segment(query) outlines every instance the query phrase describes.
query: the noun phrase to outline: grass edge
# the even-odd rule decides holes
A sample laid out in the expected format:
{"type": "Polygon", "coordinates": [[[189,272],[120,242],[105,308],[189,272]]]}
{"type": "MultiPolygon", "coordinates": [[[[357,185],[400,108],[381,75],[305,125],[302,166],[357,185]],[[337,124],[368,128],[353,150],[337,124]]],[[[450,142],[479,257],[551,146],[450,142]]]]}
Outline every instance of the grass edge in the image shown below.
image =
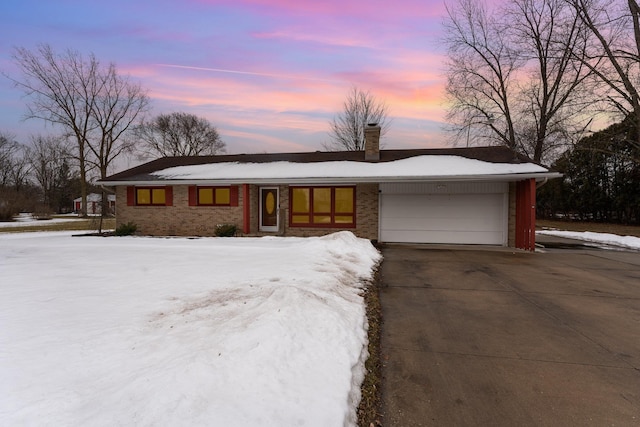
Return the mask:
{"type": "Polygon", "coordinates": [[[368,348],[369,356],[365,362],[365,368],[366,372],[361,387],[361,399],[357,409],[358,426],[363,427],[370,427],[381,426],[381,390],[382,374],[381,351],[380,345],[382,322],[382,312],[380,300],[380,271],[381,263],[379,263],[374,270],[373,279],[366,287],[363,294],[365,304],[368,323],[368,348]]]}

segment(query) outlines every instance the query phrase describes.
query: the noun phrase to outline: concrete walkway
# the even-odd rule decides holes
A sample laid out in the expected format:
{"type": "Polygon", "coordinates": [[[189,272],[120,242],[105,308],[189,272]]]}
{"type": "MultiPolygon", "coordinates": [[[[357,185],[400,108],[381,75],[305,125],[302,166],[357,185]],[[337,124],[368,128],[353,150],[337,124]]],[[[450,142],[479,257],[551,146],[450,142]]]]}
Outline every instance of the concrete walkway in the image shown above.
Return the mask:
{"type": "Polygon", "coordinates": [[[470,249],[396,245],[383,248],[381,304],[383,312],[382,346],[383,374],[383,426],[640,426],[640,253],[593,250],[550,250],[546,253],[524,253],[503,249],[470,249]]]}

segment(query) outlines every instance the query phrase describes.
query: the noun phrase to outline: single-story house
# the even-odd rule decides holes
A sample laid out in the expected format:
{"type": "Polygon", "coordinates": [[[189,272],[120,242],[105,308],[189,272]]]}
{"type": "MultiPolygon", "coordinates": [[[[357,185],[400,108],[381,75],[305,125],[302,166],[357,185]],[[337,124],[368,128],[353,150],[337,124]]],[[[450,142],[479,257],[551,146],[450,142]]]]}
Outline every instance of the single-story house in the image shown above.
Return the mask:
{"type": "MultiPolygon", "coordinates": [[[[87,207],[86,214],[100,214],[102,211],[101,207],[102,203],[102,195],[97,193],[91,193],[87,195],[87,207]]],[[[107,195],[109,208],[108,212],[113,213],[115,212],[116,204],[116,195],[114,194],[107,195]]],[[[77,197],[79,198],[74,199],[73,211],[77,213],[82,212],[82,197],[77,197]]]]}
{"type": "Polygon", "coordinates": [[[236,224],[241,235],[253,236],[266,235],[306,236],[326,234],[340,230],[351,230],[358,236],[381,242],[468,244],[500,245],[533,250],[535,243],[535,197],[537,184],[561,176],[504,147],[492,147],[386,150],[379,150],[380,126],[367,126],[365,151],[252,154],[161,158],[108,177],[98,183],[116,188],[117,225],[133,221],[141,233],[151,235],[191,235],[212,236],[217,224],[236,224]]]}

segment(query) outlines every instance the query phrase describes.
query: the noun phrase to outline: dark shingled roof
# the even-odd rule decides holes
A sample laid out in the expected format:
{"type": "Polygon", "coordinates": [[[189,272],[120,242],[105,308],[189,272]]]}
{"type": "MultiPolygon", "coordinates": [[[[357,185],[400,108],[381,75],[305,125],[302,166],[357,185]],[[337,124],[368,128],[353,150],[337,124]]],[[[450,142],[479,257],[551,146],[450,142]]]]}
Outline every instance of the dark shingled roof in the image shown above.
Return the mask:
{"type": "MultiPolygon", "coordinates": [[[[202,156],[164,157],[107,177],[103,181],[118,181],[155,180],[155,177],[148,175],[153,172],[173,167],[229,162],[250,163],[262,163],[282,161],[297,163],[306,163],[336,161],[351,161],[366,162],[363,151],[318,152],[249,154],[202,156]]],[[[380,150],[380,162],[387,162],[425,155],[435,156],[439,155],[458,156],[493,163],[517,164],[522,163],[533,163],[533,161],[503,146],[494,146],[492,147],[449,148],[423,149],[387,150],[380,150]]]]}

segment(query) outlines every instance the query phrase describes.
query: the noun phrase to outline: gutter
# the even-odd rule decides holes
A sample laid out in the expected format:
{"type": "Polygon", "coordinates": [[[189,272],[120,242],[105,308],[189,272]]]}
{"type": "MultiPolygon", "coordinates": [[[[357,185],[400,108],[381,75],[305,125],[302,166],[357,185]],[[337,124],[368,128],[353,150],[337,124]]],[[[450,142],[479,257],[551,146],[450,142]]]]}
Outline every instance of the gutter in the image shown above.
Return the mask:
{"type": "Polygon", "coordinates": [[[530,173],[522,173],[487,175],[458,175],[436,176],[383,176],[361,177],[318,177],[296,178],[292,177],[274,178],[249,178],[211,179],[172,179],[140,180],[96,181],[101,185],[113,186],[134,185],[143,186],[184,185],[210,185],[221,184],[228,185],[251,184],[341,184],[368,183],[401,182],[440,182],[445,181],[449,182],[480,181],[488,182],[503,181],[517,181],[534,178],[543,185],[547,180],[564,176],[557,172],[532,172],[530,173]]]}

